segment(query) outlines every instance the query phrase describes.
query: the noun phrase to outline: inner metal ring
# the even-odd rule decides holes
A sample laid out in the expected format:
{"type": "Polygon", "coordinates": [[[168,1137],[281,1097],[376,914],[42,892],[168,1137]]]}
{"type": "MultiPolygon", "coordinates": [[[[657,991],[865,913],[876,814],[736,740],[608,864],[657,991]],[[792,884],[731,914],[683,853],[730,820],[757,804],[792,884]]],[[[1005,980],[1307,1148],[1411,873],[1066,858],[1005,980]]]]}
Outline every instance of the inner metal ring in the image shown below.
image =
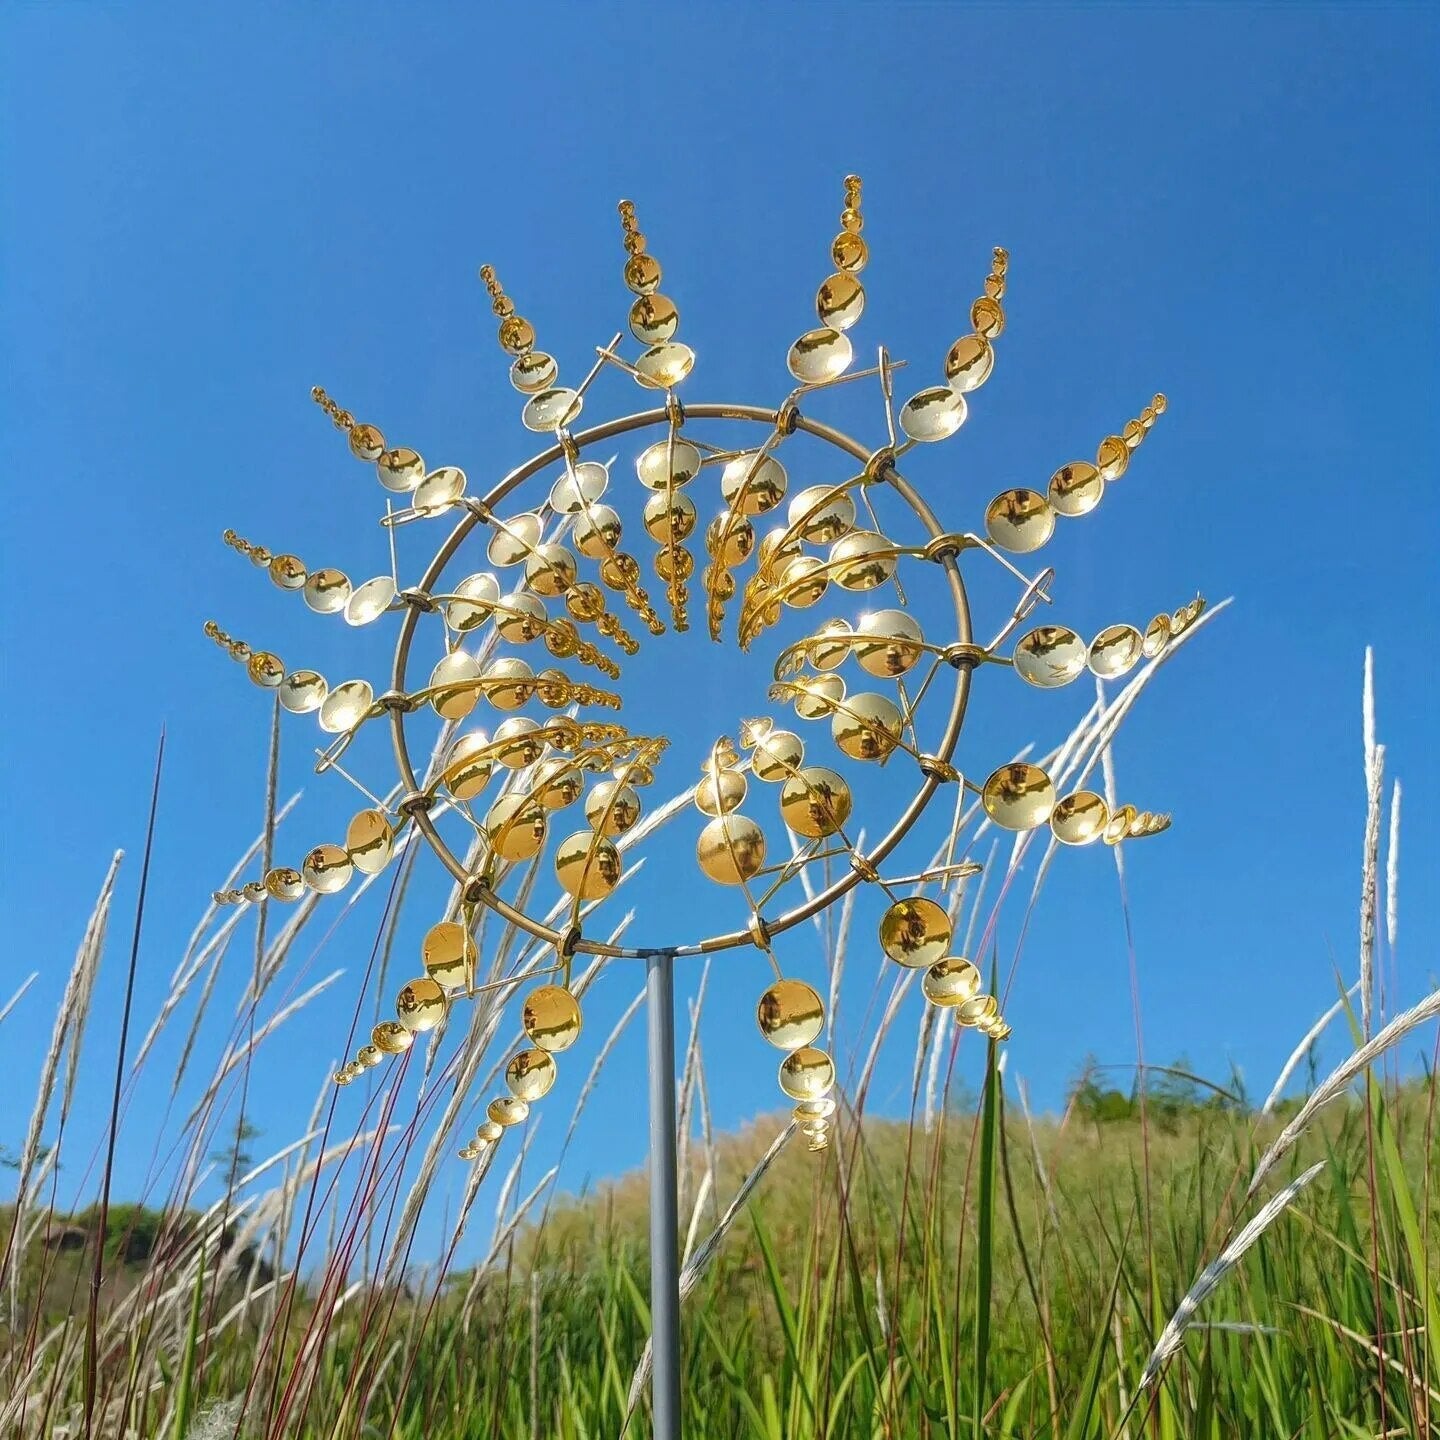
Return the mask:
{"type": "MultiPolygon", "coordinates": [[[[773,937],[820,913],[853,888],[900,843],[942,782],[930,772],[890,831],[824,890],[764,925],[773,937]]],[[[579,938],[571,946],[575,952],[618,958],[643,958],[652,954],[695,955],[755,943],[749,927],[696,942],[668,947],[633,947],[579,938]]],[[[617,435],[670,422],[666,407],[607,421],[570,437],[576,452],[617,435]]],[[[563,461],[566,449],[559,442],[510,471],[482,500],[491,510],[520,485],[550,465],[563,461]]],[[[752,421],[776,427],[780,410],[760,406],[709,403],[685,405],[685,418],[752,421]]],[[[864,466],[873,452],[847,435],[791,408],[786,413],[787,423],[839,449],[864,466]]],[[[948,764],[958,741],[969,697],[972,667],[959,665],[951,710],[936,758],[948,764]]],[[[573,937],[532,918],[487,889],[482,901],[507,921],[548,944],[559,946],[573,937]]],[[[463,541],[481,521],[469,510],[437,551],[418,588],[430,594],[463,541]]],[[[946,575],[954,608],[958,644],[969,645],[973,640],[968,599],[954,554],[938,560],[946,575]]],[[[431,815],[417,806],[414,823],[455,879],[463,885],[474,879],[440,834],[431,815]]],[[[406,606],[396,647],[391,688],[407,694],[406,667],[420,612],[417,606],[406,606]]],[[[926,502],[892,466],[884,469],[884,478],[908,504],[932,538],[945,533],[926,502]]],[[[421,790],[409,754],[402,713],[397,708],[389,714],[396,760],[406,794],[421,790]]]]}

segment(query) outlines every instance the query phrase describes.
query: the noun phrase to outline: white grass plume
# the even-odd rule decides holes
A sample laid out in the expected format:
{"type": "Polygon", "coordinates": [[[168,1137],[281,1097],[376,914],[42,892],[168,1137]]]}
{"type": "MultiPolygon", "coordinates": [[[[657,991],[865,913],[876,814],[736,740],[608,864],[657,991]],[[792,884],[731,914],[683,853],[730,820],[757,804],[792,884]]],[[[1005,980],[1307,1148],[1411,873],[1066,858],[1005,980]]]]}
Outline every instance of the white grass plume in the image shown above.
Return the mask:
{"type": "Polygon", "coordinates": [[[1182,1346],[1185,1332],[1198,1308],[1249,1249],[1325,1166],[1322,1160],[1312,1166],[1269,1200],[1265,1205],[1241,1230],[1214,1261],[1201,1272],[1164,1328],[1147,1362],[1139,1384],[1142,1391],[1156,1379],[1167,1360],[1182,1346]]]}
{"type": "Polygon", "coordinates": [[[1261,1109],[1261,1114],[1271,1114],[1278,1102],[1292,1073],[1311,1046],[1325,1029],[1345,1007],[1347,1001],[1354,996],[1360,985],[1358,979],[1309,1029],[1294,1049],[1279,1074],[1261,1109]]]}
{"type": "Polygon", "coordinates": [[[1351,1081],[1387,1049],[1419,1026],[1440,1015],[1440,990],[1436,990],[1409,1010],[1398,1016],[1336,1068],[1312,1093],[1258,1162],[1247,1192],[1247,1198],[1252,1195],[1280,1157],[1289,1149],[1321,1108],[1342,1093],[1351,1081]]]}

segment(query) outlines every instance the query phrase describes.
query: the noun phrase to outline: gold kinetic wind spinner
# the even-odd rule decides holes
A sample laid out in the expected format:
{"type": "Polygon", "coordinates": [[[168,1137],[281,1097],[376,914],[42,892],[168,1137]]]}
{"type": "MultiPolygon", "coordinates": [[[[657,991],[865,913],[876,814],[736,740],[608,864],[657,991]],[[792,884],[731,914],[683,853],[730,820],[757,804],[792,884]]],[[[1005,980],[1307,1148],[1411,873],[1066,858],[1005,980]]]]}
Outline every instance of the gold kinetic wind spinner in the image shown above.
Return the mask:
{"type": "Polygon", "coordinates": [[[226,533],[225,540],[316,612],[359,626],[396,616],[400,631],[387,689],[356,678],[335,685],[207,624],[206,631],[290,712],[313,715],[331,740],[316,769],[333,770],[364,726],[389,724],[399,773],[398,797],[357,813],[342,844],[328,843],[216,899],[232,904],[331,893],[386,866],[408,826],[423,836],[457,882],[456,908],[424,936],[419,975],[399,989],[394,1013],[334,1078],[342,1086],[436,1027],[457,1000],[551,975],[522,999],[525,1038],[464,1157],[478,1158],[552,1088],[557,1059],[580,1035],[581,1007],[569,984],[575,956],[674,957],[753,945],[775,970],[756,1010],[761,1035],[783,1053],[778,1080],[813,1151],[829,1145],[836,1067],[819,1042],[827,1017],[817,990],[783,974],[773,942],[862,883],[888,897],[877,939],[888,960],[923,970],[924,997],[997,1042],[1011,1031],[973,961],[953,953],[948,910],[915,888],[979,869],[963,860],[888,879],[881,868],[940,790],[972,790],[995,825],[1018,832],[1047,825],[1062,844],[1114,843],[1164,830],[1170,819],[1081,790],[1061,797],[1043,768],[1012,760],[975,785],[953,763],[973,680],[988,667],[1006,667],[1037,688],[1062,687],[1086,671],[1108,680],[1159,654],[1202,613],[1201,598],[1139,627],[1113,624],[1088,640],[1062,624],[1039,624],[1012,639],[1049,592],[1053,570],[1027,575],[1006,557],[1039,551],[1058,523],[1093,511],[1166,407],[1160,394],[1086,459],[1061,465],[1043,489],[1006,488],[985,507],[982,534],[947,528],[900,470],[910,449],[953,437],[967,417],[968,397],[989,378],[1003,324],[1008,254],[998,248],[964,333],[944,356],[943,379],[893,406],[894,363],[881,347],[875,367],[855,371],[851,333],[865,306],[860,178],[848,176],[829,275],[816,292],[818,326],[797,338],[787,358],[796,386],[779,406],[683,403],[678,392],[695,362],[630,201],[620,203],[630,330],[642,350],[626,360],[614,336],[577,387],[568,387],[488,265],[481,270],[527,427],[552,443],[476,497],[459,467],[431,467],[316,389],[312,394],[392,496],[383,525],[443,519],[452,525],[418,583],[403,589],[395,572],[362,583],[226,533]],[[624,512],[638,509],[672,628],[689,629],[697,531],[708,559],[698,579],[708,640],[750,651],[792,611],[836,610],[775,653],[769,697],[821,732],[805,738],[770,715],[746,719],[699,755],[697,865],[705,880],[737,892],[737,923],[727,932],[651,948],[598,938],[592,919],[647,833],[641,796],[668,741],[623,724],[622,660],[640,650],[607,591],[653,636],[668,626],[644,586],[642,562],[624,546],[624,512]],[[898,766],[915,785],[889,830],[872,845],[857,839],[853,786],[836,767],[845,761],[898,766]],[[863,377],[877,377],[887,436],[878,446],[860,442],[806,414],[809,397],[863,377]],[[551,961],[478,986],[475,928],[483,906],[544,944],[551,961]],[[973,557],[1002,566],[1020,588],[1012,613],[988,644],[976,642],[962,568],[973,557]],[[592,381],[609,365],[664,400],[652,408],[576,430],[592,381]],[[926,638],[907,598],[900,570],[940,585],[951,617],[942,639],[926,638]],[[660,433],[634,457],[634,478],[614,485],[610,464],[591,458],[606,441],[650,429],[660,433]],[[816,442],[818,479],[793,493],[781,454],[800,435],[816,442]],[[443,726],[430,763],[417,770],[406,725],[429,709],[443,726]],[[543,914],[530,906],[535,869],[547,859],[567,900],[543,914]],[[765,812],[778,812],[788,852],[776,861],[765,812]],[[463,728],[478,710],[504,716],[492,727],[463,728]],[[841,761],[815,763],[826,732],[841,761]],[[932,723],[921,702],[949,690],[932,723]],[[752,440],[724,443],[746,425],[752,440]]]}

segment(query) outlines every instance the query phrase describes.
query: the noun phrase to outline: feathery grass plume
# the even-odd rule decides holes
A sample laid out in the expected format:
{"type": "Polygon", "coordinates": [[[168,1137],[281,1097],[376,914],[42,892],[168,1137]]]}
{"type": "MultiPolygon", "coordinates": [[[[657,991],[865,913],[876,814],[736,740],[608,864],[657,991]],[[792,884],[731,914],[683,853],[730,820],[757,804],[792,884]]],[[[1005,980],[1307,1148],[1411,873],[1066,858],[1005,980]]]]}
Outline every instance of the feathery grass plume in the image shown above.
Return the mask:
{"type": "Polygon", "coordinates": [[[1325,1161],[1315,1163],[1269,1200],[1237,1234],[1214,1261],[1203,1270],[1184,1297],[1161,1333],[1142,1373],[1139,1388],[1143,1390],[1153,1383],[1165,1363],[1180,1347],[1191,1318],[1198,1308],[1247,1251],[1325,1166],[1325,1161]]]}
{"type": "Polygon", "coordinates": [[[1383,781],[1386,750],[1384,744],[1375,744],[1370,753],[1370,772],[1367,778],[1367,805],[1362,862],[1362,887],[1360,911],[1359,962],[1362,1033],[1367,1040],[1372,1032],[1375,997],[1374,960],[1377,921],[1380,833],[1383,804],[1383,781]]]}
{"type": "MultiPolygon", "coordinates": [[[[679,1293],[682,1303],[693,1290],[722,1246],[727,1235],[754,1190],[796,1131],[797,1125],[791,1120],[780,1132],[761,1158],[747,1175],[718,1223],[695,1252],[689,1263],[682,1269],[679,1281],[679,1293]]],[[[628,1391],[623,1432],[628,1431],[629,1422],[653,1368],[653,1350],[651,1340],[647,1338],[639,1360],[633,1373],[628,1391]]]]}
{"type": "MultiPolygon", "coordinates": [[[[11,1229],[0,1263],[0,1280],[9,1272],[11,1330],[18,1328],[19,1300],[18,1287],[22,1262],[21,1243],[25,1230],[25,1218],[31,1199],[33,1173],[41,1150],[41,1138],[54,1095],[58,1074],[68,1035],[75,1031],[83,1032],[93,994],[94,977],[100,963],[122,851],[113,855],[83,934],[56,1015],[50,1042],[42,1063],[37,1093],[19,1158],[11,1229]]],[[[60,1117],[62,1129],[67,1118],[71,1090],[67,1082],[60,1117]]]]}
{"type": "Polygon", "coordinates": [[[1341,997],[1324,1012],[1305,1034],[1289,1056],[1261,1107],[1261,1115],[1271,1114],[1278,1103],[1294,1070],[1329,1024],[1345,1009],[1348,1001],[1356,994],[1361,982],[1357,980],[1341,997]]]}
{"type": "Polygon", "coordinates": [[[1392,786],[1388,834],[1386,874],[1386,931],[1387,945],[1393,956],[1398,937],[1398,912],[1400,829],[1402,788],[1398,778],[1392,786]]]}
{"type": "Polygon", "coordinates": [[[1247,1198],[1253,1195],[1260,1184],[1282,1155],[1288,1151],[1321,1108],[1344,1092],[1349,1083],[1385,1051],[1418,1027],[1440,1015],[1440,990],[1436,990],[1410,1009],[1399,1015],[1331,1072],[1315,1089],[1262,1156],[1255,1169],[1247,1190],[1247,1198]]]}

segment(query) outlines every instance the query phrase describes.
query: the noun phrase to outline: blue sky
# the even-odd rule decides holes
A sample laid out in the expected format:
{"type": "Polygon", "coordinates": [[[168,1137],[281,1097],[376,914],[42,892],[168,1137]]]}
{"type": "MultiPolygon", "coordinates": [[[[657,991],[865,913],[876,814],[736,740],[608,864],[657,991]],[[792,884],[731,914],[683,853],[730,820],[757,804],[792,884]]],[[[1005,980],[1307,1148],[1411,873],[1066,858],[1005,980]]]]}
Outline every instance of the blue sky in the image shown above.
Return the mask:
{"type": "MultiPolygon", "coordinates": [[[[784,350],[809,319],[849,170],[864,176],[869,304],[857,341],[886,344],[929,384],[1000,243],[1013,257],[999,362],[959,438],[917,459],[917,480],[947,517],[970,526],[999,487],[1043,481],[1165,389],[1172,406],[1105,507],[1051,548],[1078,629],[1171,608],[1196,590],[1236,603],[1153,687],[1116,752],[1122,788],[1177,816],[1171,835],[1130,850],[1130,891],[1147,1054],[1223,1078],[1233,1062],[1262,1094],[1298,1036],[1334,996],[1332,966],[1353,971],[1363,802],[1359,695],[1363,647],[1375,645],[1381,734],[1405,791],[1398,990],[1413,998],[1434,974],[1435,919],[1421,900],[1435,873],[1440,787],[1433,736],[1436,521],[1435,13],[1422,7],[991,8],[933,5],[668,7],[158,6],[9,5],[0,26],[11,61],[0,123],[9,502],[3,543],[8,801],[0,1002],[34,968],[43,977],[7,1028],[5,1073],[29,1087],[87,910],[113,848],[129,851],[91,1045],[112,1048],[155,742],[163,721],[170,742],[137,1006],[146,1025],[204,899],[261,823],[267,705],[200,634],[207,616],[326,672],[381,673],[385,646],[289,604],[218,541],[223,527],[361,576],[386,568],[373,484],[306,397],[314,382],[431,459],[464,465],[476,490],[528,453],[474,267],[491,260],[572,381],[624,318],[615,201],[633,196],[700,362],[686,395],[774,402],[785,392],[784,350]]],[[[1011,1066],[1052,1106],[1084,1054],[1121,1065],[1135,1058],[1128,964],[1112,865],[1091,852],[1064,856],[1030,932],[1012,1001],[1011,1066]]],[[[346,926],[312,964],[350,972],[252,1089],[256,1120],[277,1144],[296,1131],[354,1005],[375,917],[346,926]]],[[[764,972],[751,956],[716,966],[706,1035],[718,1124],[733,1125],[775,1104],[771,1062],[749,1018],[764,972]]],[[[638,1026],[603,1088],[565,1178],[573,1185],[643,1158],[630,1104],[643,1064],[638,1026]]],[[[677,673],[706,715],[732,701],[695,635],[645,662],[653,717],[691,753],[714,737],[677,703],[677,673]]],[[[989,685],[968,771],[984,773],[1016,738],[1054,739],[1087,701],[989,685]]],[[[343,787],[306,776],[306,722],[290,728],[283,787],[308,792],[282,843],[297,854],[355,808],[343,787]]],[[[138,1183],[164,1086],[131,1107],[119,1183],[138,1183]]],[[[907,1086],[908,1026],[875,1087],[875,1108],[898,1112],[907,1086]]],[[[857,1021],[881,961],[863,925],[854,952],[857,1021]]],[[[598,996],[592,1039],[641,982],[637,971],[598,996]]],[[[104,1067],[84,1078],[89,1135],[99,1136],[104,1067]]],[[[855,399],[853,428],[878,440],[875,400],[855,399]]]]}

